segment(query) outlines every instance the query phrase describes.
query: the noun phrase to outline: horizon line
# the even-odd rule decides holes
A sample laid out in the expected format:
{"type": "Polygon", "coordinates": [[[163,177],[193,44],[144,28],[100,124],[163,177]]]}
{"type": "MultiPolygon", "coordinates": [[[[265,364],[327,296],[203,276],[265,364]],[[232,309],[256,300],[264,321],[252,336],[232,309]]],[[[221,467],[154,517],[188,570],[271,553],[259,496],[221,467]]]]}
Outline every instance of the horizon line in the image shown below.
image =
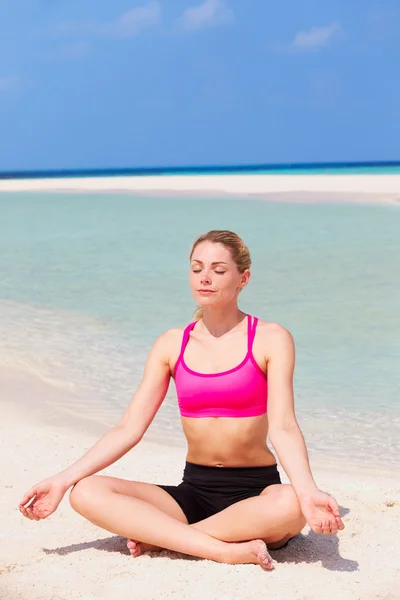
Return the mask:
{"type": "Polygon", "coordinates": [[[146,166],[138,167],[122,167],[90,168],[86,167],[73,169],[72,168],[44,169],[37,170],[31,169],[0,171],[0,180],[30,178],[36,179],[41,178],[67,177],[72,175],[81,176],[128,175],[143,175],[180,174],[193,174],[218,172],[263,171],[278,171],[308,169],[368,168],[375,167],[400,167],[400,160],[390,161],[364,161],[310,162],[265,163],[220,165],[165,166],[153,167],[146,166]]]}

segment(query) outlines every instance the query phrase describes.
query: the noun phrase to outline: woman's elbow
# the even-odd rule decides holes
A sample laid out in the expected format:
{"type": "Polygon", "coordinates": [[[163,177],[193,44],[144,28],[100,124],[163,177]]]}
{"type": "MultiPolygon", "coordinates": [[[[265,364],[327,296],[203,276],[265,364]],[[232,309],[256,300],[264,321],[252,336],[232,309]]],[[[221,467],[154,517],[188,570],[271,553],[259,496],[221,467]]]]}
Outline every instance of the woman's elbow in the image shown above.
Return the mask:
{"type": "Polygon", "coordinates": [[[125,439],[130,449],[137,445],[142,439],[145,433],[146,429],[144,428],[140,428],[137,424],[133,425],[127,421],[122,420],[113,427],[113,428],[119,435],[125,439]]]}
{"type": "Polygon", "coordinates": [[[285,434],[297,434],[301,432],[298,424],[296,421],[292,421],[292,422],[276,424],[270,424],[269,429],[268,435],[271,440],[277,437],[279,437],[285,434]]]}

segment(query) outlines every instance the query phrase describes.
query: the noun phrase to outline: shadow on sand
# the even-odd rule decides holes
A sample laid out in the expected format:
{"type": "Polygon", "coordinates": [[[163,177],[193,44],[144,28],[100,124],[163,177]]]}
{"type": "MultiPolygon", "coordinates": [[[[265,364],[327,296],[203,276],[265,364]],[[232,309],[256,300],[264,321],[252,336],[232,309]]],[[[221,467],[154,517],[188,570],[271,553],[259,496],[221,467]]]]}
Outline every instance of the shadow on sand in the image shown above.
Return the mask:
{"type": "MultiPolygon", "coordinates": [[[[310,529],[307,534],[300,533],[290,540],[282,549],[270,550],[271,557],[278,563],[311,563],[320,562],[324,568],[331,571],[350,572],[357,571],[359,566],[357,561],[341,558],[339,550],[340,533],[336,535],[324,536],[320,534],[316,534],[310,529]]],[[[94,549],[102,551],[130,555],[126,543],[126,539],[119,536],[112,536],[52,549],[43,548],[43,552],[47,555],[58,555],[63,556],[89,549],[94,549]]],[[[202,559],[167,550],[159,552],[150,552],[144,553],[155,559],[160,556],[165,557],[166,555],[172,560],[177,559],[195,561],[202,559]]],[[[341,507],[340,512],[342,518],[350,512],[347,508],[341,507]]]]}

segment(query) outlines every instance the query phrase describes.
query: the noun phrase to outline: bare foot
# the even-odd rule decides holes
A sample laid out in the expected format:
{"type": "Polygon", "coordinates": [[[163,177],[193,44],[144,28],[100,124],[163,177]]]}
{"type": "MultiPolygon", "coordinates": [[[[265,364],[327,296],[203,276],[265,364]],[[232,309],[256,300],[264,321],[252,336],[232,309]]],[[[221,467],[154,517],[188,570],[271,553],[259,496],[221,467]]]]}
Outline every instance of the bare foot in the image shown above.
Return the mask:
{"type": "Polygon", "coordinates": [[[127,541],[127,546],[130,551],[131,555],[136,558],[142,554],[147,551],[155,551],[163,549],[154,545],[148,544],[130,539],[127,541]]]}
{"type": "MultiPolygon", "coordinates": [[[[265,570],[274,570],[273,561],[267,549],[266,543],[259,539],[246,542],[238,543],[228,543],[229,547],[227,555],[222,558],[221,562],[231,564],[259,564],[265,570]]],[[[163,550],[160,547],[129,539],[127,545],[132,556],[136,558],[147,551],[152,551],[163,550]]]]}
{"type": "Polygon", "coordinates": [[[228,552],[228,558],[227,562],[230,564],[258,564],[265,570],[272,570],[275,568],[271,557],[268,552],[266,544],[262,540],[258,539],[247,542],[239,543],[231,543],[228,552]]]}

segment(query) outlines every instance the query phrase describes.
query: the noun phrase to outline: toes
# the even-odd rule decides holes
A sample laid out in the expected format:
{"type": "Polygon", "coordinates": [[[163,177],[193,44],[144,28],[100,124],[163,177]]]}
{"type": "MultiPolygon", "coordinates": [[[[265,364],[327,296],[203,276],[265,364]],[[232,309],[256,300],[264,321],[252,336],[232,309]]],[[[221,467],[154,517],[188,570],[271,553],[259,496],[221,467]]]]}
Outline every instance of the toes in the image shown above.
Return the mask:
{"type": "Polygon", "coordinates": [[[127,546],[130,552],[131,556],[135,558],[141,555],[142,553],[142,549],[139,542],[135,541],[136,540],[129,539],[127,543],[127,546]]]}
{"type": "Polygon", "coordinates": [[[272,557],[270,555],[264,542],[260,541],[259,549],[258,554],[258,558],[263,569],[268,570],[273,570],[274,568],[272,557]]]}

